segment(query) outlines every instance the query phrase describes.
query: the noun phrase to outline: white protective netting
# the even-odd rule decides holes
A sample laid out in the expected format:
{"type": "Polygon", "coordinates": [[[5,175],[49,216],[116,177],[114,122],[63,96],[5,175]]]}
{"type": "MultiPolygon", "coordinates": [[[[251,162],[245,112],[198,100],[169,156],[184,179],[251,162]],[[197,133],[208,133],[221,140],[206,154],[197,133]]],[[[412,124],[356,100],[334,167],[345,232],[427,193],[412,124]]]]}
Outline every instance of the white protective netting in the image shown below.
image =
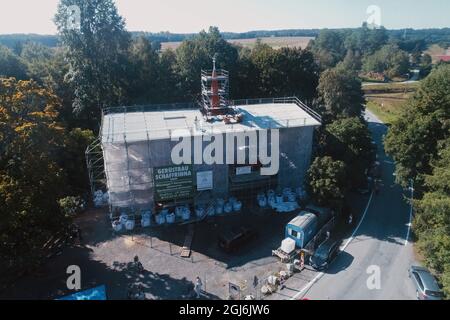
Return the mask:
{"type": "Polygon", "coordinates": [[[149,147],[147,142],[136,142],[131,144],[123,143],[109,143],[103,145],[105,164],[105,169],[110,199],[110,205],[114,208],[125,208],[148,209],[153,207],[153,193],[152,170],[150,166],[149,147]]]}

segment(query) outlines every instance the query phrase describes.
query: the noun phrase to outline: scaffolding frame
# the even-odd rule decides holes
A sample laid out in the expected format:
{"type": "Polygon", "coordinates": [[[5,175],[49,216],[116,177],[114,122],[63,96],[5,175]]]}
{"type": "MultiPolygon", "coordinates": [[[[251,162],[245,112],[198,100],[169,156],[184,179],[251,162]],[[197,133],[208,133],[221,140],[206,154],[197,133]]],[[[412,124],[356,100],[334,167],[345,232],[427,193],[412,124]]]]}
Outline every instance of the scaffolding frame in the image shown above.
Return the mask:
{"type": "Polygon", "coordinates": [[[204,115],[210,116],[215,113],[221,114],[225,114],[230,113],[229,88],[229,72],[223,69],[217,69],[212,70],[201,70],[201,82],[202,104],[202,108],[204,115]],[[215,79],[218,84],[219,107],[213,107],[211,101],[214,94],[211,88],[212,83],[215,79]],[[216,74],[215,78],[212,74],[216,74]]]}
{"type": "Polygon", "coordinates": [[[101,141],[101,137],[99,137],[88,146],[85,152],[86,164],[88,171],[90,185],[91,195],[94,196],[95,192],[99,190],[106,191],[107,181],[104,164],[104,159],[102,146],[101,141]]]}
{"type": "MultiPolygon", "coordinates": [[[[198,109],[200,105],[193,103],[182,103],[178,104],[143,105],[137,106],[126,106],[111,108],[106,108],[102,110],[102,122],[99,136],[86,150],[86,162],[89,174],[90,184],[92,195],[98,190],[107,191],[108,181],[108,173],[105,169],[105,156],[102,144],[103,121],[105,115],[119,113],[128,113],[143,112],[192,109],[198,109]]],[[[322,120],[319,114],[307,106],[296,97],[285,97],[281,98],[269,98],[249,99],[229,101],[226,108],[234,108],[238,106],[248,105],[269,104],[295,104],[306,112],[310,116],[321,123],[322,120]]],[[[138,207],[132,191],[130,172],[130,161],[129,147],[126,134],[127,128],[127,124],[124,120],[123,136],[124,140],[124,147],[127,164],[123,173],[127,175],[128,191],[130,194],[130,198],[134,204],[128,207],[127,211],[129,211],[131,217],[138,207]]],[[[149,132],[150,128],[146,120],[147,152],[147,156],[150,160],[151,149],[149,132]]],[[[282,124],[282,127],[288,128],[296,125],[295,119],[291,119],[282,124]]],[[[153,176],[153,170],[150,163],[149,171],[151,182],[148,182],[152,189],[154,185],[153,176]]],[[[205,195],[205,192],[197,192],[193,199],[194,203],[205,195]]],[[[272,188],[275,182],[269,179],[267,181],[267,187],[272,188]]],[[[110,202],[109,208],[114,217],[113,206],[110,202]]],[[[203,202],[207,203],[208,199],[203,202]]],[[[154,207],[147,209],[155,209],[154,207]]]]}

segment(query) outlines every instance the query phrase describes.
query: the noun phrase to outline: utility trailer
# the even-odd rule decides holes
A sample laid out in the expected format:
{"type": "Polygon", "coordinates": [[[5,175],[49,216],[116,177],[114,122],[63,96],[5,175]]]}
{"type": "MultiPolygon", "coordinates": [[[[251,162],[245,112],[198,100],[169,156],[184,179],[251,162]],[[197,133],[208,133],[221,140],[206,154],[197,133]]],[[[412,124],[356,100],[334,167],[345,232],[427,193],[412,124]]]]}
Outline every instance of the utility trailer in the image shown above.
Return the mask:
{"type": "Polygon", "coordinates": [[[291,263],[303,256],[303,259],[314,254],[315,249],[326,239],[329,232],[334,228],[336,220],[335,213],[328,209],[312,206],[308,206],[295,218],[286,226],[286,238],[289,238],[295,241],[297,247],[290,253],[286,253],[281,247],[272,251],[272,255],[279,257],[282,263],[291,263]]]}

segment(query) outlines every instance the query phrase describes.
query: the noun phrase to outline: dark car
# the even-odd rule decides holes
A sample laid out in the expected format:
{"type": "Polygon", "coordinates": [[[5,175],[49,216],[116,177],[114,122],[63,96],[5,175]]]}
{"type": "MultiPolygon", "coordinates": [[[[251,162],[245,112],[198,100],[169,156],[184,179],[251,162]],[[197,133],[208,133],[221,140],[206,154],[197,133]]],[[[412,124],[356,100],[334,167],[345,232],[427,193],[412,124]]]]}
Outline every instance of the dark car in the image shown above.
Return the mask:
{"type": "Polygon", "coordinates": [[[325,270],[337,255],[341,244],[341,240],[337,240],[329,239],[320,245],[315,252],[310,258],[310,263],[312,267],[316,270],[320,271],[325,270]]]}
{"type": "Polygon", "coordinates": [[[225,252],[230,253],[234,252],[238,250],[256,238],[257,234],[252,228],[248,227],[237,227],[239,228],[234,228],[227,230],[220,235],[219,234],[219,239],[218,243],[220,248],[224,250],[225,252]]]}
{"type": "Polygon", "coordinates": [[[425,268],[416,266],[412,266],[409,270],[409,276],[412,280],[416,288],[416,293],[417,299],[422,300],[442,300],[444,296],[434,276],[430,272],[430,271],[425,268]]]}

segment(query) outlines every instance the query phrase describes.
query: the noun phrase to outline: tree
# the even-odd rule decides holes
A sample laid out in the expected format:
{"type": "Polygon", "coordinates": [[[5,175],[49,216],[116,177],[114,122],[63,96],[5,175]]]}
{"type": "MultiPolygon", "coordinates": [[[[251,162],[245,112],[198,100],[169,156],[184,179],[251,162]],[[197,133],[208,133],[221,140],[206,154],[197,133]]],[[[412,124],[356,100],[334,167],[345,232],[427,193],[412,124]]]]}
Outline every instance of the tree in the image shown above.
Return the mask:
{"type": "Polygon", "coordinates": [[[231,80],[232,84],[231,88],[231,96],[236,99],[253,98],[258,98],[263,97],[261,90],[261,82],[259,78],[259,71],[252,58],[252,51],[257,49],[261,45],[260,41],[253,50],[245,47],[238,47],[239,56],[238,59],[238,67],[236,73],[231,75],[231,80]]]}
{"type": "Polygon", "coordinates": [[[75,111],[87,121],[90,121],[90,127],[97,127],[102,107],[119,105],[125,100],[124,93],[126,85],[123,77],[127,66],[127,53],[131,36],[125,31],[125,22],[118,13],[113,0],[61,0],[55,17],[55,21],[62,44],[67,47],[67,58],[70,64],[70,70],[66,77],[74,90],[74,98],[73,107],[75,111]],[[79,28],[67,24],[72,18],[69,7],[74,5],[78,6],[81,14],[81,19],[79,28]]]}
{"type": "Polygon", "coordinates": [[[335,161],[330,157],[317,157],[314,161],[307,173],[307,188],[314,202],[322,206],[329,206],[335,208],[339,207],[341,205],[347,190],[347,181],[345,164],[341,161],[335,161]]]}
{"type": "Polygon", "coordinates": [[[70,182],[65,189],[67,194],[74,195],[83,195],[87,194],[90,187],[89,182],[86,164],[85,152],[87,148],[95,139],[94,133],[90,130],[84,130],[79,128],[75,128],[67,132],[64,136],[64,145],[60,152],[58,159],[58,163],[64,170],[64,180],[70,182]]]}
{"type": "Polygon", "coordinates": [[[318,88],[320,108],[324,117],[325,122],[330,122],[336,119],[347,117],[361,117],[364,109],[365,100],[361,85],[361,81],[357,78],[355,74],[341,67],[340,67],[327,70],[321,74],[318,88]]]}
{"type": "MultiPolygon", "coordinates": [[[[256,94],[252,94],[253,97],[276,97],[281,96],[282,85],[288,83],[285,81],[286,76],[281,67],[282,61],[282,57],[279,52],[268,45],[259,41],[250,54],[250,62],[253,66],[254,74],[249,76],[254,77],[256,83],[254,85],[256,94]]],[[[242,87],[248,84],[242,83],[242,87]]]]}
{"type": "Polygon", "coordinates": [[[18,81],[11,79],[0,79],[0,244],[0,257],[2,261],[2,267],[20,270],[24,268],[32,268],[41,258],[43,245],[55,233],[67,226],[68,220],[60,210],[57,200],[64,195],[65,183],[62,169],[58,163],[58,154],[63,144],[64,130],[56,120],[58,116],[59,101],[53,93],[41,87],[35,81],[18,81]]]}
{"type": "Polygon", "coordinates": [[[420,74],[421,78],[424,78],[429,75],[433,67],[432,61],[432,57],[429,54],[425,53],[420,57],[419,62],[420,74]]]}
{"type": "Polygon", "coordinates": [[[359,51],[348,50],[346,55],[343,61],[338,64],[337,67],[354,73],[357,77],[362,68],[362,58],[359,52],[359,51]]]}
{"type": "Polygon", "coordinates": [[[396,179],[406,187],[410,179],[415,180],[416,197],[419,197],[415,202],[416,215],[414,221],[414,230],[418,238],[418,247],[424,255],[426,264],[435,271],[443,284],[445,293],[450,297],[450,172],[450,65],[441,65],[430,74],[421,84],[417,92],[409,102],[404,114],[391,127],[385,140],[386,151],[391,154],[396,162],[396,179]]]}
{"type": "Polygon", "coordinates": [[[129,100],[134,104],[145,104],[159,102],[159,94],[160,88],[159,81],[159,57],[157,52],[153,49],[149,40],[144,37],[140,37],[132,41],[130,48],[129,56],[130,64],[129,70],[128,92],[129,100]]]}
{"type": "Polygon", "coordinates": [[[344,46],[344,37],[343,33],[333,30],[325,29],[321,30],[317,38],[311,42],[310,47],[312,51],[318,60],[320,66],[323,70],[334,67],[339,62],[343,59],[346,53],[346,50],[344,46]]]}
{"type": "Polygon", "coordinates": [[[158,82],[160,90],[159,94],[161,102],[166,102],[170,103],[175,102],[183,102],[183,95],[181,91],[181,84],[180,76],[177,72],[177,58],[175,52],[170,49],[161,53],[160,58],[160,66],[159,64],[160,72],[158,82]]]}
{"type": "Polygon", "coordinates": [[[363,56],[372,54],[386,44],[389,38],[387,31],[384,27],[376,28],[369,28],[366,22],[362,26],[362,27],[354,30],[348,31],[345,37],[344,43],[347,50],[351,50],[363,56]]]}
{"type": "Polygon", "coordinates": [[[450,297],[450,197],[450,138],[440,145],[440,151],[438,155],[438,160],[433,161],[433,173],[425,177],[425,184],[428,192],[424,194],[423,198],[415,202],[416,214],[414,221],[414,230],[418,237],[418,247],[424,254],[427,265],[437,272],[441,279],[444,288],[444,292],[450,297]]]}
{"type": "Polygon", "coordinates": [[[348,169],[347,175],[349,178],[349,183],[354,187],[360,187],[366,180],[366,171],[375,159],[375,151],[372,145],[371,135],[366,123],[358,117],[340,119],[335,121],[326,126],[324,136],[319,146],[321,155],[331,156],[333,159],[343,161],[348,169]]]}
{"type": "Polygon", "coordinates": [[[450,65],[443,65],[432,72],[421,84],[417,92],[408,103],[406,108],[398,120],[394,122],[387,135],[385,142],[386,151],[392,156],[396,162],[396,169],[397,179],[402,185],[407,186],[411,178],[417,180],[419,188],[423,179],[423,175],[430,174],[432,169],[431,165],[431,161],[436,158],[438,152],[439,142],[444,140],[450,136],[449,130],[450,108],[450,65]]]}
{"type": "Polygon", "coordinates": [[[87,123],[75,114],[73,109],[74,93],[74,89],[71,85],[69,80],[66,76],[70,70],[70,65],[66,59],[67,53],[67,49],[63,47],[59,47],[54,50],[53,58],[49,62],[46,67],[47,74],[44,79],[44,85],[52,90],[61,100],[61,108],[59,114],[59,120],[63,122],[66,128],[71,129],[78,127],[86,127],[87,123]]]}
{"type": "Polygon", "coordinates": [[[317,88],[319,81],[319,67],[314,60],[314,56],[310,51],[297,48],[282,48],[278,51],[281,56],[281,63],[280,68],[285,75],[284,81],[278,84],[281,88],[281,95],[286,96],[297,96],[306,101],[311,100],[317,96],[317,88]]]}
{"type": "Polygon", "coordinates": [[[229,70],[233,74],[236,69],[238,57],[238,49],[225,40],[217,27],[210,27],[208,32],[203,31],[188,40],[186,40],[176,49],[177,65],[177,70],[180,76],[182,92],[185,92],[185,99],[195,100],[200,94],[200,83],[199,79],[202,69],[212,69],[212,59],[217,53],[217,68],[224,68],[229,70]]]}
{"type": "Polygon", "coordinates": [[[8,48],[0,45],[0,77],[8,78],[9,77],[13,77],[17,79],[24,80],[27,78],[27,67],[20,58],[20,57],[15,54],[8,48]]]}
{"type": "Polygon", "coordinates": [[[39,82],[41,84],[45,83],[48,79],[49,73],[48,69],[49,65],[53,59],[54,50],[41,44],[36,43],[32,42],[28,42],[23,44],[21,52],[21,57],[24,62],[27,66],[27,70],[28,78],[32,79],[39,82]]]}
{"type": "Polygon", "coordinates": [[[403,76],[408,73],[410,65],[409,62],[409,57],[407,53],[399,49],[398,45],[392,44],[384,45],[380,50],[376,51],[373,55],[369,56],[364,59],[363,70],[366,72],[374,72],[383,73],[391,78],[403,76]]]}

